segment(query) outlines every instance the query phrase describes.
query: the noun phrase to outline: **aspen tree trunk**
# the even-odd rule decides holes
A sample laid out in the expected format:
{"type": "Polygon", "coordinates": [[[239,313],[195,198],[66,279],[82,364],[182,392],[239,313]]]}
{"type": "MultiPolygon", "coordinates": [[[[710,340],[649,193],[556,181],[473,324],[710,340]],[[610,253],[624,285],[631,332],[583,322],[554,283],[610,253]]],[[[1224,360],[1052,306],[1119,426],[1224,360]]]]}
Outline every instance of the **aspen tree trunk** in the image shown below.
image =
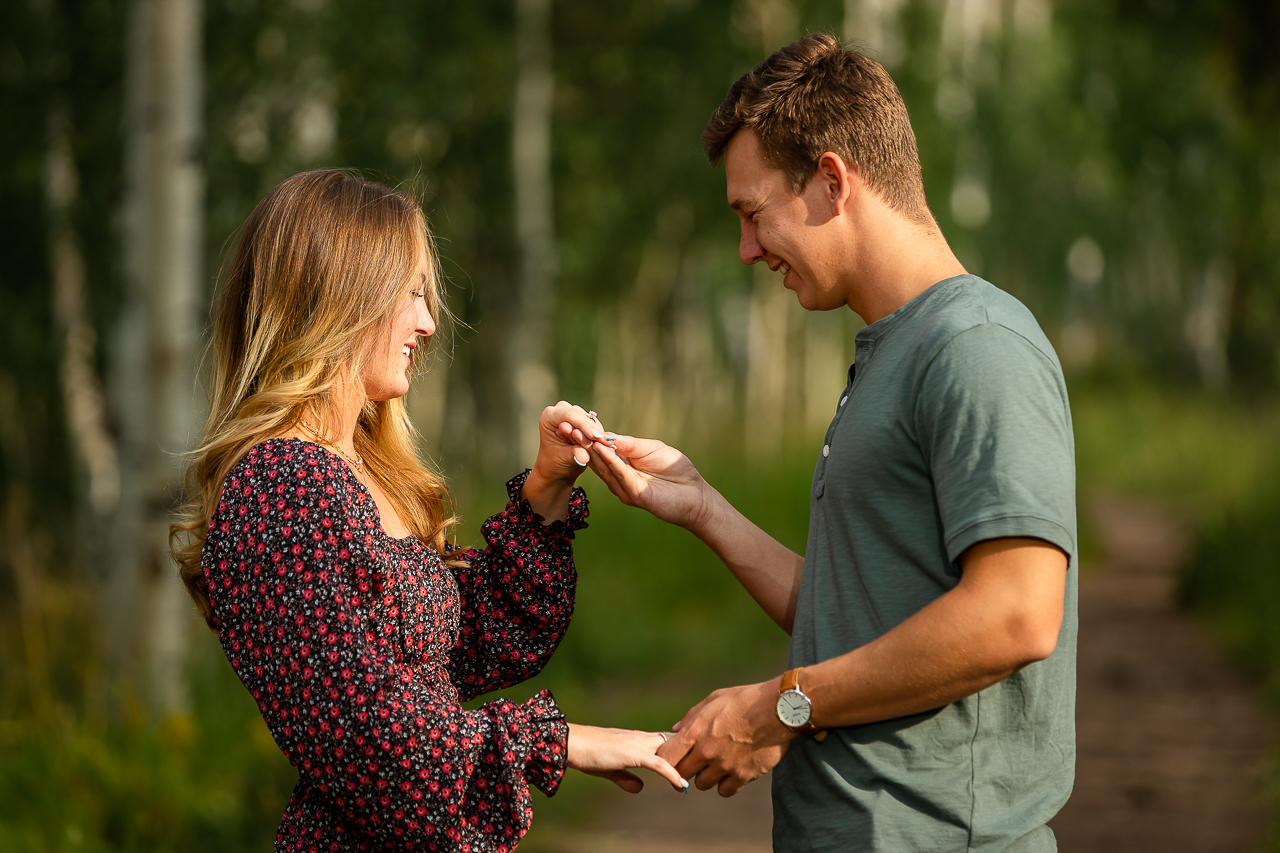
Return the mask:
{"type": "MultiPolygon", "coordinates": [[[[128,295],[121,331],[132,336],[122,349],[117,386],[122,422],[122,456],[127,473],[121,494],[123,536],[110,597],[141,625],[134,636],[126,623],[113,625],[113,641],[124,658],[140,647],[145,661],[146,697],[159,718],[182,716],[190,708],[183,671],[193,612],[168,554],[167,530],[182,490],[182,457],[195,434],[195,353],[198,342],[202,236],[203,174],[199,159],[202,130],[200,0],[135,0],[130,44],[127,165],[129,195],[126,202],[128,295]]],[[[132,663],[125,663],[124,675],[135,676],[132,663]]]]}
{"type": "Polygon", "coordinates": [[[152,67],[150,38],[152,10],[151,0],[132,0],[129,12],[125,83],[125,193],[122,206],[124,231],[123,252],[125,295],[117,328],[110,381],[112,405],[117,421],[120,474],[120,494],[111,529],[103,615],[103,641],[113,690],[129,692],[136,688],[138,679],[138,601],[143,560],[143,477],[147,420],[146,305],[147,264],[146,177],[153,144],[150,112],[152,67]]]}
{"type": "Polygon", "coordinates": [[[515,438],[515,457],[520,464],[531,464],[537,447],[537,420],[542,408],[557,401],[555,376],[548,359],[555,294],[555,241],[551,167],[551,114],[554,92],[550,22],[552,0],[516,0],[516,84],[514,102],[512,158],[515,187],[515,219],[521,258],[517,293],[506,353],[508,379],[512,384],[515,427],[508,430],[515,438]]]}
{"type": "Polygon", "coordinates": [[[769,272],[763,263],[753,267],[754,288],[750,302],[744,428],[745,445],[749,458],[769,459],[776,455],[782,448],[787,417],[786,406],[787,377],[790,371],[788,333],[791,312],[802,310],[795,303],[793,294],[782,286],[782,276],[769,272]]]}
{"type": "Polygon", "coordinates": [[[148,464],[146,538],[148,550],[151,619],[148,628],[148,693],[153,707],[162,717],[185,713],[190,709],[183,669],[193,612],[168,553],[168,530],[172,509],[181,501],[184,461],[176,455],[188,450],[195,431],[195,359],[199,336],[197,316],[201,290],[203,211],[201,37],[201,0],[154,0],[154,108],[157,121],[148,185],[148,319],[149,407],[152,434],[148,464]]]}
{"type": "MultiPolygon", "coordinates": [[[[76,460],[77,478],[88,500],[78,499],[74,512],[76,531],[86,536],[81,542],[97,542],[118,502],[120,481],[116,444],[107,427],[103,388],[94,364],[95,334],[85,310],[85,263],[71,218],[78,195],[78,176],[71,148],[70,117],[64,100],[55,99],[49,115],[49,144],[45,168],[45,199],[48,215],[53,314],[61,346],[60,383],[68,430],[76,460]]],[[[15,553],[14,566],[22,601],[22,624],[28,647],[28,666],[37,703],[48,697],[41,619],[39,565],[28,548],[15,553]]],[[[75,562],[91,566],[95,581],[103,568],[99,554],[79,548],[75,562]]],[[[102,689],[92,689],[89,696],[100,700],[102,689]]],[[[105,686],[105,680],[95,676],[95,687],[105,686]]]]}
{"type": "Polygon", "coordinates": [[[844,0],[844,38],[863,48],[874,58],[889,69],[895,68],[905,56],[905,49],[898,20],[905,0],[844,0]]]}
{"type": "Polygon", "coordinates": [[[46,193],[50,222],[50,243],[54,316],[62,342],[61,385],[70,434],[78,462],[88,483],[89,508],[94,515],[102,516],[114,510],[119,496],[119,472],[115,444],[106,426],[105,405],[101,384],[94,366],[95,333],[85,314],[85,269],[83,256],[71,222],[71,215],[78,193],[78,178],[70,146],[70,120],[64,103],[57,103],[51,112],[49,153],[46,163],[46,193]]]}

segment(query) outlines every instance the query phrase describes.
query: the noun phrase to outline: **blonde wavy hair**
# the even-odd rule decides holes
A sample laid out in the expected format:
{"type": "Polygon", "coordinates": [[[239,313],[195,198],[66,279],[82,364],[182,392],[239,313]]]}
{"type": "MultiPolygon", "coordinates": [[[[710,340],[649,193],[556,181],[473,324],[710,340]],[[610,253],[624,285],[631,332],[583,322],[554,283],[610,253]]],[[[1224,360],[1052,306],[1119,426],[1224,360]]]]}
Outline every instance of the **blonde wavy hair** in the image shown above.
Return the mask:
{"type": "MultiPolygon", "coordinates": [[[[211,362],[210,408],[199,446],[191,453],[186,475],[187,502],[170,531],[170,548],[185,586],[210,627],[215,628],[201,556],[209,520],[216,511],[226,475],[256,442],[293,430],[308,411],[324,423],[330,422],[335,391],[359,374],[366,360],[382,350],[370,344],[389,335],[392,321],[418,283],[419,260],[427,258],[426,300],[433,319],[444,320],[438,261],[430,232],[418,203],[407,194],[340,171],[322,170],[298,174],[277,185],[255,208],[242,228],[238,246],[220,281],[208,358],[211,362]]],[[[382,488],[416,538],[444,555],[447,535],[455,519],[444,480],[424,463],[417,450],[417,435],[401,398],[364,403],[353,440],[367,472],[382,488]]],[[[410,377],[429,347],[420,345],[413,353],[410,377]]]]}

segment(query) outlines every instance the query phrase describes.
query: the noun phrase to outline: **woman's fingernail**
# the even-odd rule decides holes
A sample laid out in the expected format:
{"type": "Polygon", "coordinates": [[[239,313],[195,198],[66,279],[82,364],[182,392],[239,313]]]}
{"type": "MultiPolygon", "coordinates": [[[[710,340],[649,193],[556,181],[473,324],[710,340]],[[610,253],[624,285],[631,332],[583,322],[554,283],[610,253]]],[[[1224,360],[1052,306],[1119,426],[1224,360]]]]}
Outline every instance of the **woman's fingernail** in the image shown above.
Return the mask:
{"type": "Polygon", "coordinates": [[[682,786],[681,793],[685,793],[689,787],[689,782],[681,778],[682,786]]]}
{"type": "Polygon", "coordinates": [[[608,436],[607,436],[603,439],[606,441],[616,441],[616,437],[608,436]]]}
{"type": "Polygon", "coordinates": [[[574,460],[574,462],[581,467],[586,467],[588,463],[586,462],[579,462],[575,455],[574,460]]]}
{"type": "Polygon", "coordinates": [[[593,431],[592,434],[593,438],[598,439],[602,438],[600,434],[593,431]]]}

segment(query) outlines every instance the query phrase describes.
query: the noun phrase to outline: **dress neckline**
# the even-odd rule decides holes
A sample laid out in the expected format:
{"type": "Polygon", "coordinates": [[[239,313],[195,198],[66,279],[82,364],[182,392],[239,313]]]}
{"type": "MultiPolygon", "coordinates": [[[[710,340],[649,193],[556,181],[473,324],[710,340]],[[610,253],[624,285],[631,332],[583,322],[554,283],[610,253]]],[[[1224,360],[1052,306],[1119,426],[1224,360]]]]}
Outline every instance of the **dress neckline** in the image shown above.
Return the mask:
{"type": "Polygon", "coordinates": [[[369,488],[355,476],[348,461],[320,443],[296,437],[279,436],[266,439],[254,445],[252,449],[271,443],[293,443],[315,447],[330,458],[340,463],[345,478],[354,484],[357,489],[364,493],[377,525],[378,532],[386,539],[392,542],[404,544],[416,541],[417,537],[411,531],[406,537],[393,537],[384,527],[380,510],[369,488]]]}

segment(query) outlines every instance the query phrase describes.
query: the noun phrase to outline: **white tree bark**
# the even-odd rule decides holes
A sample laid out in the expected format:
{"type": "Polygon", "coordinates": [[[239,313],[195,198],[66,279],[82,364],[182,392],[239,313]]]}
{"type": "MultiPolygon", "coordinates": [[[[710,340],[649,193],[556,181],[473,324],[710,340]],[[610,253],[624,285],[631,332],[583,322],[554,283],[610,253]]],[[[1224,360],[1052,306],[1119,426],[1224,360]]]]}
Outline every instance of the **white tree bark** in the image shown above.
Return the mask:
{"type": "Polygon", "coordinates": [[[86,317],[84,260],[71,220],[72,209],[78,194],[78,178],[70,143],[70,120],[64,103],[53,106],[50,118],[49,147],[46,163],[45,194],[50,216],[50,246],[54,316],[62,342],[61,384],[70,434],[77,459],[86,476],[90,511],[97,516],[104,516],[114,510],[119,496],[119,472],[115,443],[107,428],[103,390],[93,363],[96,333],[86,317]]]}
{"type": "Polygon", "coordinates": [[[554,92],[550,22],[552,0],[516,0],[516,84],[514,100],[512,158],[515,189],[516,230],[521,256],[520,273],[512,330],[507,347],[507,374],[513,386],[513,413],[516,419],[516,459],[531,465],[537,448],[537,420],[542,408],[555,402],[556,382],[547,352],[555,295],[555,243],[551,161],[551,114],[554,92]]]}
{"type": "Polygon", "coordinates": [[[788,330],[792,312],[801,312],[792,293],[783,287],[781,277],[771,272],[761,263],[753,267],[754,288],[750,304],[744,421],[745,445],[749,458],[771,459],[782,449],[788,414],[786,410],[787,381],[791,368],[788,330]]]}
{"type": "Polygon", "coordinates": [[[183,458],[195,431],[195,366],[201,286],[203,219],[201,32],[200,0],[134,0],[128,75],[127,135],[126,264],[129,293],[121,325],[122,345],[116,379],[126,477],[122,483],[121,541],[110,587],[112,606],[121,608],[112,627],[114,652],[126,676],[134,676],[133,651],[143,649],[147,698],[154,713],[161,718],[187,713],[189,704],[183,671],[193,612],[168,555],[167,528],[181,494],[183,458]],[[128,622],[141,619],[137,634],[128,622]]]}
{"type": "Polygon", "coordinates": [[[123,253],[125,296],[116,332],[110,386],[112,406],[117,422],[120,475],[120,494],[110,534],[102,629],[112,692],[131,689],[137,679],[137,641],[138,601],[143,560],[143,507],[142,474],[147,422],[146,354],[145,333],[147,266],[146,178],[153,144],[150,115],[152,63],[150,30],[153,4],[147,0],[131,0],[126,58],[124,135],[125,139],[125,193],[122,206],[124,230],[123,253]]]}
{"type": "Polygon", "coordinates": [[[867,50],[869,54],[887,68],[895,69],[907,55],[899,24],[899,19],[904,0],[844,0],[845,19],[844,24],[844,38],[867,50]]]}

